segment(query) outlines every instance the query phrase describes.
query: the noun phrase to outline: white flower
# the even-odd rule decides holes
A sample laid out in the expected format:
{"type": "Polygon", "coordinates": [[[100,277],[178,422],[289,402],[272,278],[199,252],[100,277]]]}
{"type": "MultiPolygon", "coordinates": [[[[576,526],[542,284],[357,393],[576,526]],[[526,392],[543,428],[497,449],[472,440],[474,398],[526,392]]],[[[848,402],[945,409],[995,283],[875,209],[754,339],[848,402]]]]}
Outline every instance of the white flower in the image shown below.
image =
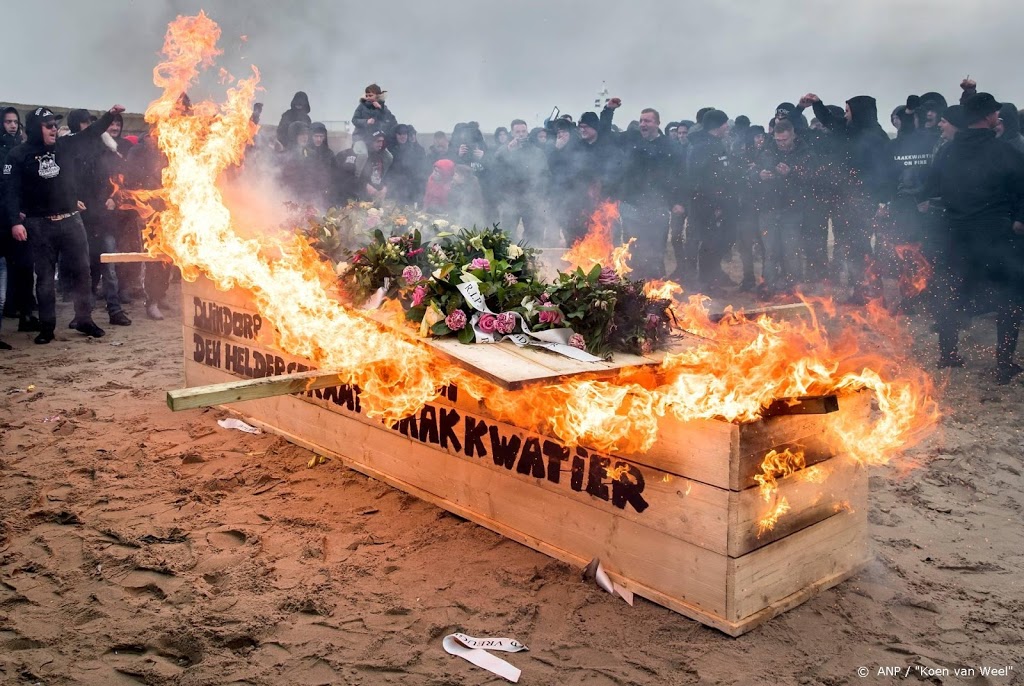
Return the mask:
{"type": "Polygon", "coordinates": [[[340,261],[336,266],[336,274],[340,276],[347,271],[350,267],[349,263],[345,261],[340,261]]]}
{"type": "Polygon", "coordinates": [[[323,232],[325,236],[325,237],[329,237],[332,235],[330,230],[328,228],[324,227],[323,232]]]}
{"type": "Polygon", "coordinates": [[[440,229],[447,228],[450,224],[448,221],[439,219],[434,221],[434,226],[440,229]]]}
{"type": "Polygon", "coordinates": [[[509,258],[514,259],[520,257],[524,254],[524,250],[518,245],[513,244],[508,247],[507,254],[509,258]]]}
{"type": "Polygon", "coordinates": [[[368,211],[368,215],[373,216],[378,216],[381,214],[381,210],[378,208],[370,208],[368,211]]]}
{"type": "Polygon", "coordinates": [[[469,244],[473,247],[479,250],[483,250],[483,246],[482,237],[478,235],[469,240],[469,244]]]}
{"type": "Polygon", "coordinates": [[[439,268],[435,270],[431,274],[434,279],[439,281],[442,280],[442,272],[441,268],[439,268]]]}
{"type": "Polygon", "coordinates": [[[467,271],[463,271],[462,276],[462,280],[464,283],[469,282],[474,282],[479,283],[480,279],[471,273],[467,271]]]}

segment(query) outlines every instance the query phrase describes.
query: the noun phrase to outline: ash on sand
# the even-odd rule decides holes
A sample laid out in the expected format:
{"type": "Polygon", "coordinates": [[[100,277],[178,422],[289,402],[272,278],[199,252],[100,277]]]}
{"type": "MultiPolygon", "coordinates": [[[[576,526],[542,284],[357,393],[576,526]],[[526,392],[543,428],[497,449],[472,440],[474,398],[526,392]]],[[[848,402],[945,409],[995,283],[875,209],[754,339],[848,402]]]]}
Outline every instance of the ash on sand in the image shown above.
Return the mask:
{"type": "MultiPolygon", "coordinates": [[[[909,455],[924,465],[906,475],[894,467],[873,470],[870,521],[875,558],[866,571],[736,641],[639,598],[634,609],[580,579],[577,571],[332,462],[307,470],[310,454],[271,435],[253,436],[218,428],[219,410],[170,413],[164,405],[164,390],[182,386],[180,312],[159,323],[137,317],[133,326],[93,342],[65,330],[51,346],[34,346],[28,334],[6,334],[16,349],[0,357],[0,682],[58,684],[496,684],[494,677],[444,653],[440,639],[452,631],[518,638],[532,650],[515,658],[525,684],[853,684],[858,666],[925,664],[952,667],[1018,662],[1017,672],[1001,683],[1022,684],[1024,505],[1023,382],[1000,389],[986,375],[991,364],[994,324],[983,318],[965,337],[968,367],[948,375],[942,406],[947,414],[937,435],[909,455]]],[[[929,364],[937,355],[928,320],[915,318],[916,356],[929,364]]]]}

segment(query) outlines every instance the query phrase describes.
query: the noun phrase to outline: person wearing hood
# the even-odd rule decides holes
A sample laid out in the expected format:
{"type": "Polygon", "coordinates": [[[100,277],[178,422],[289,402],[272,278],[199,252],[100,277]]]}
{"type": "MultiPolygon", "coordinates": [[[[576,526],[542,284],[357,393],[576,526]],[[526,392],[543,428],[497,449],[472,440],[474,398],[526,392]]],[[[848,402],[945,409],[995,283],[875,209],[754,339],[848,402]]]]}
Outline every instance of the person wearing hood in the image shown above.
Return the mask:
{"type": "Polygon", "coordinates": [[[398,203],[404,205],[413,205],[422,197],[424,190],[423,170],[427,164],[425,152],[422,147],[410,140],[410,125],[400,124],[394,128],[394,141],[388,148],[394,157],[389,174],[390,197],[398,203]]]}
{"type": "MultiPolygon", "coordinates": [[[[900,122],[900,127],[896,138],[889,142],[891,184],[888,222],[879,222],[880,229],[875,242],[875,254],[889,276],[895,278],[905,271],[902,260],[896,251],[896,246],[905,245],[922,246],[930,230],[926,223],[927,217],[918,210],[919,197],[930,172],[935,146],[935,136],[921,125],[927,119],[921,108],[923,102],[916,96],[909,96],[905,105],[898,107],[894,115],[900,122]]],[[[901,303],[901,307],[906,308],[910,303],[901,303]]]]}
{"type": "MultiPolygon", "coordinates": [[[[31,253],[27,243],[14,241],[4,208],[4,191],[0,185],[0,258],[5,261],[7,278],[6,287],[0,295],[4,302],[2,309],[2,317],[15,317],[19,318],[18,331],[27,332],[39,331],[39,321],[33,314],[35,303],[33,294],[34,278],[31,253]]],[[[24,141],[24,132],[19,111],[14,106],[2,109],[3,128],[0,132],[0,170],[5,166],[8,154],[24,141]]],[[[6,177],[0,175],[0,184],[4,182],[6,177]]]]}
{"type": "Polygon", "coordinates": [[[423,208],[425,212],[443,214],[447,213],[449,209],[449,196],[453,181],[456,163],[445,158],[434,163],[432,172],[427,180],[425,193],[422,199],[423,208]]]}
{"type": "Polygon", "coordinates": [[[967,124],[941,152],[921,196],[924,201],[936,196],[942,200],[948,228],[945,250],[952,286],[948,292],[945,310],[937,319],[940,350],[939,367],[959,367],[965,364],[958,351],[958,329],[967,317],[967,306],[972,297],[994,295],[997,306],[996,381],[1006,385],[1023,370],[1014,360],[1024,302],[1024,156],[994,136],[1001,106],[989,93],[977,93],[963,102],[963,114],[967,124]]]}
{"type": "Polygon", "coordinates": [[[83,147],[94,143],[108,128],[116,115],[124,111],[122,105],[115,105],[95,123],[82,132],[58,139],[59,117],[46,107],[35,108],[26,119],[27,141],[12,150],[4,167],[5,209],[13,238],[18,241],[29,241],[37,278],[37,296],[40,312],[40,331],[34,342],[46,344],[55,339],[56,315],[55,271],[59,260],[71,280],[78,331],[92,337],[102,337],[105,332],[91,319],[92,304],[89,289],[89,263],[88,242],[80,214],[82,207],[71,169],[73,159],[83,147]]]}
{"type": "Polygon", "coordinates": [[[807,94],[801,101],[802,106],[811,105],[815,115],[827,129],[839,135],[843,145],[845,168],[842,181],[846,189],[845,206],[846,222],[841,222],[845,235],[836,235],[837,252],[846,268],[853,292],[847,303],[858,305],[866,304],[868,297],[867,266],[872,257],[871,239],[875,220],[887,215],[887,204],[891,197],[891,156],[889,152],[890,139],[878,122],[876,99],[866,95],[855,96],[847,100],[843,119],[839,119],[813,94],[807,94]]]}
{"type": "MultiPolygon", "coordinates": [[[[129,237],[129,226],[135,228],[134,223],[128,224],[138,216],[135,212],[119,212],[113,199],[114,187],[110,179],[124,174],[125,159],[131,146],[120,137],[123,127],[123,117],[116,113],[107,129],[97,140],[81,145],[73,166],[79,198],[86,205],[81,214],[89,242],[90,254],[91,292],[105,299],[110,324],[127,327],[132,322],[123,309],[123,304],[131,301],[125,282],[120,279],[129,275],[117,269],[118,265],[100,263],[101,254],[130,250],[125,242],[129,237]]],[[[142,245],[134,244],[129,247],[133,250],[140,250],[142,245]]],[[[74,328],[76,320],[69,325],[74,328]]]]}
{"type": "Polygon", "coordinates": [[[289,126],[281,161],[281,183],[299,201],[312,201],[314,196],[313,189],[313,180],[314,166],[310,144],[310,125],[301,121],[293,121],[289,126]]]}
{"type": "Polygon", "coordinates": [[[309,167],[309,191],[311,200],[316,207],[322,210],[326,209],[331,203],[331,190],[335,177],[335,156],[329,145],[327,127],[321,122],[314,122],[310,128],[310,143],[307,150],[309,167]]]}
{"type": "Polygon", "coordinates": [[[998,123],[995,130],[998,139],[1004,142],[1019,152],[1024,153],[1024,136],[1021,135],[1020,118],[1016,106],[1011,103],[1003,103],[1000,109],[998,123]]]}
{"type": "Polygon", "coordinates": [[[505,127],[497,127],[493,136],[495,147],[499,147],[508,144],[510,136],[508,129],[505,127]]]}
{"type": "Polygon", "coordinates": [[[382,131],[377,131],[370,134],[368,145],[368,152],[365,159],[357,160],[356,173],[360,198],[367,201],[383,202],[389,193],[389,172],[393,162],[393,155],[386,147],[386,134],[382,131]]]}
{"type": "Polygon", "coordinates": [[[305,92],[299,91],[292,98],[289,109],[282,114],[277,130],[277,139],[286,150],[294,145],[294,140],[290,135],[290,127],[292,123],[301,122],[309,126],[312,122],[310,115],[311,109],[308,96],[305,92]]]}

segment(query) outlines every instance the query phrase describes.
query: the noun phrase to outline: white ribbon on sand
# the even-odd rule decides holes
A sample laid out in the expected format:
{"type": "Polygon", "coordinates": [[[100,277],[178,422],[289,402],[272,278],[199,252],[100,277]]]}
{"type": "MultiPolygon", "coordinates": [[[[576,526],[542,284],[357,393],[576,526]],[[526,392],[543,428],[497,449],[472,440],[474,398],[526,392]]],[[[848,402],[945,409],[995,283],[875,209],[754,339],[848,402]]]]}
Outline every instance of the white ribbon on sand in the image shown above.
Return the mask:
{"type": "Polygon", "coordinates": [[[571,328],[561,328],[535,332],[531,332],[524,318],[518,313],[512,313],[520,323],[523,333],[505,335],[481,331],[478,324],[482,314],[496,314],[488,308],[476,282],[465,282],[456,286],[468,304],[478,312],[469,320],[475,335],[475,343],[497,343],[507,338],[520,347],[531,346],[544,348],[582,362],[599,362],[603,359],[568,344],[569,339],[574,333],[571,328]]]}
{"type": "Polygon", "coordinates": [[[487,670],[512,682],[517,683],[521,674],[521,670],[507,662],[487,652],[487,650],[510,652],[528,651],[527,647],[514,639],[508,638],[476,638],[460,633],[456,633],[443,637],[443,647],[448,653],[462,658],[477,666],[487,670]]]}
{"type": "Polygon", "coordinates": [[[598,558],[594,558],[583,571],[583,575],[585,579],[594,579],[598,586],[610,594],[619,597],[632,607],[634,604],[634,596],[633,592],[620,585],[613,582],[607,574],[598,558]]]}

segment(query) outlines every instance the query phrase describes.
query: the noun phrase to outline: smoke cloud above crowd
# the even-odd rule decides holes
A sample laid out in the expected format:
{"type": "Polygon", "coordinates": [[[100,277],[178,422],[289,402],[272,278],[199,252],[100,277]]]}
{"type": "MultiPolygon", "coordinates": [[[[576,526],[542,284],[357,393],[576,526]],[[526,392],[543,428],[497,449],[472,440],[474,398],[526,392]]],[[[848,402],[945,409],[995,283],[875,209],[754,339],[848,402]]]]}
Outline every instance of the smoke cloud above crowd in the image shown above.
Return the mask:
{"type": "Polygon", "coordinates": [[[49,27],[45,30],[8,31],[8,53],[25,59],[5,75],[5,99],[22,103],[101,108],[123,101],[130,111],[142,111],[156,93],[151,81],[157,41],[172,18],[204,8],[223,28],[221,65],[241,75],[254,63],[261,69],[267,123],[273,123],[297,89],[310,93],[314,120],[347,121],[366,83],[377,82],[390,92],[389,103],[400,119],[423,129],[449,129],[454,122],[473,119],[492,129],[516,116],[538,125],[555,105],[575,117],[592,106],[603,81],[633,119],[645,105],[659,108],[667,118],[691,118],[700,106],[713,105],[733,116],[746,113],[756,122],[769,117],[777,103],[813,91],[832,104],[862,92],[877,97],[882,110],[905,101],[909,89],[938,91],[955,101],[960,79],[969,74],[985,91],[1007,93],[1015,86],[1016,64],[1008,59],[1019,33],[1014,22],[1002,21],[1015,7],[1009,0],[982,0],[966,5],[943,0],[928,3],[873,0],[858,2],[785,0],[759,5],[720,0],[678,5],[650,2],[618,3],[596,0],[587,3],[393,0],[386,5],[318,0],[299,2],[184,0],[133,2],[102,0],[89,3],[16,3],[5,9],[6,26],[49,27]]]}

